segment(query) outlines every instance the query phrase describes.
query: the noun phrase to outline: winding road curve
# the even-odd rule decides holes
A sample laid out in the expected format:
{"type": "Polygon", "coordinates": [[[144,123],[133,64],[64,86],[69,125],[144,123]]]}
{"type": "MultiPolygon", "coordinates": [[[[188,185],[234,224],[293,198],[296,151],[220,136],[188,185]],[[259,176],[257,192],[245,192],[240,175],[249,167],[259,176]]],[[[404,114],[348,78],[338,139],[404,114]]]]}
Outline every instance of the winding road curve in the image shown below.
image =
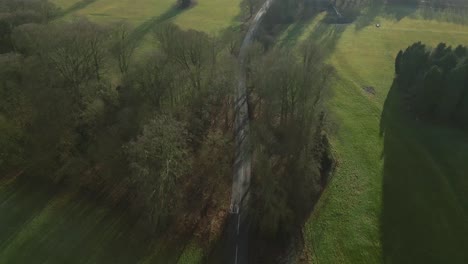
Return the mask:
{"type": "Polygon", "coordinates": [[[248,228],[247,213],[251,174],[251,151],[249,139],[249,117],[247,100],[246,77],[245,61],[248,49],[252,42],[257,29],[262,19],[270,7],[274,0],[266,0],[251,22],[251,24],[241,46],[239,56],[239,71],[235,102],[234,101],[235,113],[235,122],[234,126],[236,146],[236,152],[233,173],[233,178],[231,200],[231,213],[230,222],[233,229],[232,236],[232,240],[235,241],[234,246],[232,263],[237,264],[243,264],[247,263],[248,257],[247,248],[248,228]]]}

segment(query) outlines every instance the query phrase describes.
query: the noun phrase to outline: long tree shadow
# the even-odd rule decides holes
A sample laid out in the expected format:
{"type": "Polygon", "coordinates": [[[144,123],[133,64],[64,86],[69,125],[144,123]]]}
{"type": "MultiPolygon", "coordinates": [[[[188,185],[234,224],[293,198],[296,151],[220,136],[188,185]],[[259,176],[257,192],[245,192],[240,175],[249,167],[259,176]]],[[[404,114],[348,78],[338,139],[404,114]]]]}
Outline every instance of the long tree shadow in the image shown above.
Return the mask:
{"type": "MultiPolygon", "coordinates": [[[[274,14],[274,12],[270,12],[266,14],[264,19],[259,28],[256,39],[262,43],[268,48],[276,44],[280,47],[291,47],[295,45],[313,20],[317,18],[318,15],[326,10],[326,8],[322,6],[307,6],[296,15],[295,19],[287,18],[279,19],[274,14]]],[[[279,0],[272,5],[280,2],[279,0]]]]}
{"type": "MultiPolygon", "coordinates": [[[[128,263],[140,263],[148,257],[154,254],[156,244],[167,240],[155,237],[144,229],[139,223],[139,217],[129,216],[128,210],[125,206],[109,207],[99,201],[96,196],[83,193],[78,194],[62,192],[56,188],[42,183],[33,181],[29,178],[24,180],[18,180],[0,189],[0,263],[7,263],[128,263]]],[[[171,244],[173,248],[161,248],[160,257],[154,263],[175,263],[181,249],[171,244]]]]}
{"type": "Polygon", "coordinates": [[[347,24],[331,24],[319,22],[315,27],[308,37],[306,41],[311,41],[317,43],[321,48],[321,52],[326,56],[330,56],[336,47],[340,38],[349,25],[347,24]]]}
{"type": "Polygon", "coordinates": [[[36,191],[33,187],[23,182],[14,181],[16,182],[1,189],[0,194],[0,212],[7,212],[9,213],[2,214],[0,218],[0,243],[0,252],[7,247],[14,238],[21,230],[24,226],[29,224],[44,208],[50,199],[48,196],[36,191]]]}
{"type": "Polygon", "coordinates": [[[286,35],[282,40],[280,44],[281,47],[285,47],[290,46],[295,43],[296,43],[297,39],[302,35],[305,30],[306,26],[310,21],[309,19],[306,21],[301,21],[295,24],[287,31],[286,35]]]}
{"type": "Polygon", "coordinates": [[[151,31],[155,29],[155,27],[161,23],[165,22],[177,16],[183,12],[187,10],[187,9],[180,8],[176,6],[173,6],[161,15],[153,17],[143,23],[134,29],[130,35],[130,39],[132,39],[135,43],[139,43],[143,38],[143,37],[151,31]]]}
{"type": "Polygon", "coordinates": [[[381,242],[383,246],[383,263],[466,263],[468,256],[466,248],[468,244],[468,198],[466,194],[468,179],[465,174],[468,169],[466,162],[468,139],[465,134],[449,129],[441,129],[435,126],[416,119],[406,109],[403,97],[394,82],[386,99],[381,119],[381,135],[384,140],[384,150],[381,156],[384,160],[383,179],[383,208],[381,218],[381,242]]]}
{"type": "Polygon", "coordinates": [[[65,16],[72,13],[85,8],[91,4],[97,1],[98,0],[82,0],[77,2],[68,8],[62,11],[59,15],[59,17],[65,16]]]}
{"type": "MultiPolygon", "coordinates": [[[[286,27],[286,33],[284,37],[282,37],[280,44],[279,43],[280,47],[288,47],[292,46],[298,42],[300,38],[305,32],[310,24],[312,23],[314,19],[317,19],[318,15],[324,10],[314,10],[307,13],[303,14],[303,16],[295,23],[290,27],[286,27]]],[[[320,23],[322,22],[317,22],[320,23]]]]}

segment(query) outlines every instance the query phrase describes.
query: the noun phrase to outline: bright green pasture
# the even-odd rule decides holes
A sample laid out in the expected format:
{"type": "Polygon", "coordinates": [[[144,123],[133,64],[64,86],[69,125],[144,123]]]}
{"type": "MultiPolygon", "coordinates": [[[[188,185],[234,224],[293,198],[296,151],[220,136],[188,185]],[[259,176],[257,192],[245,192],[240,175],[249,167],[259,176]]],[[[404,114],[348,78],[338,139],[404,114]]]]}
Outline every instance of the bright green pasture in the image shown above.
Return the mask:
{"type": "Polygon", "coordinates": [[[460,132],[428,125],[408,117],[399,103],[398,96],[389,97],[384,107],[394,76],[394,59],[398,51],[418,41],[433,45],[443,42],[454,45],[459,44],[468,45],[468,26],[444,22],[446,17],[434,16],[442,19],[432,20],[422,19],[418,10],[390,7],[380,7],[357,19],[353,24],[341,25],[320,23],[316,19],[304,24],[291,26],[283,36],[283,41],[289,41],[288,37],[311,38],[318,42],[329,55],[329,62],[338,70],[329,107],[336,132],[332,136],[332,146],[338,160],[338,166],[333,178],[306,226],[306,241],[315,263],[388,263],[461,263],[467,256],[466,250],[468,231],[468,176],[468,135],[460,132]],[[374,87],[375,95],[365,91],[363,87],[374,87]],[[386,117],[380,118],[385,109],[386,117]],[[381,27],[377,28],[374,23],[380,23],[381,27]]]}

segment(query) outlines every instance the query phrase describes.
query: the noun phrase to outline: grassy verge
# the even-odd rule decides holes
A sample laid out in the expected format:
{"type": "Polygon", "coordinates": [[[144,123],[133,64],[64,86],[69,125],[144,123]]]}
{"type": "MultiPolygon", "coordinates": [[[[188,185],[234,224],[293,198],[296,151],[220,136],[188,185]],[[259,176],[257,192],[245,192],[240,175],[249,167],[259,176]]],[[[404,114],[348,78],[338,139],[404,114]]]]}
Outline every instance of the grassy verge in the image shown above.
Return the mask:
{"type": "Polygon", "coordinates": [[[7,182],[3,180],[0,184],[0,251],[0,263],[136,263],[157,251],[155,246],[158,239],[148,237],[137,226],[135,222],[127,216],[125,210],[113,209],[98,204],[92,199],[68,192],[58,192],[40,184],[23,183],[16,181],[7,182]]]}
{"type": "MultiPolygon", "coordinates": [[[[333,148],[339,160],[339,167],[306,227],[306,241],[313,255],[313,263],[378,263],[384,260],[389,263],[416,263],[434,256],[446,257],[456,250],[466,232],[462,229],[457,235],[450,226],[463,227],[458,221],[465,220],[467,205],[466,199],[456,198],[462,196],[462,189],[454,186],[467,186],[467,180],[460,176],[466,169],[463,158],[468,156],[468,148],[457,147],[456,142],[466,142],[466,138],[455,131],[426,127],[407,120],[408,125],[400,125],[389,135],[380,136],[381,115],[393,78],[394,57],[398,51],[419,40],[432,45],[441,42],[452,44],[468,44],[468,27],[435,20],[426,20],[417,17],[417,11],[398,8],[382,8],[367,16],[366,20],[359,20],[349,25],[328,25],[318,24],[305,33],[322,43],[330,53],[330,62],[337,68],[338,76],[333,89],[334,95],[329,104],[332,114],[339,124],[338,132],[332,138],[333,148]],[[397,200],[400,190],[403,194],[420,193],[416,196],[406,195],[403,200],[397,200]],[[391,180],[400,175],[407,175],[408,181],[391,180]],[[375,95],[366,92],[363,87],[374,87],[375,95]],[[398,145],[397,156],[392,151],[392,145],[398,145]],[[375,22],[382,24],[381,29],[374,26],[375,22]],[[418,223],[424,228],[414,229],[418,223]],[[397,246],[390,245],[411,241],[397,246]],[[432,195],[440,201],[436,204],[432,195]],[[432,214],[426,212],[434,207],[432,214]],[[404,219],[412,224],[405,225],[404,219]],[[386,219],[396,219],[388,223],[386,219]],[[388,217],[389,213],[396,218],[388,217]],[[411,207],[405,206],[406,201],[411,207]]],[[[406,124],[403,118],[396,114],[388,122],[396,124],[406,124]]],[[[453,261],[461,259],[454,256],[453,261]]]]}

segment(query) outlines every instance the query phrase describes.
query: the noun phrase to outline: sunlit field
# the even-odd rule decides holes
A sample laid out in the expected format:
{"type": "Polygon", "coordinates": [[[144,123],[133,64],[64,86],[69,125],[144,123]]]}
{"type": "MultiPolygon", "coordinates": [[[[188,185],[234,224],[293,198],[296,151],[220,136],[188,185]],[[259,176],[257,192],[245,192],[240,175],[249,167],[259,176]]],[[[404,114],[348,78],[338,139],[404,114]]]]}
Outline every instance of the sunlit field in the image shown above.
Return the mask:
{"type": "Polygon", "coordinates": [[[137,27],[145,22],[166,16],[166,20],[161,22],[171,21],[182,27],[204,31],[210,33],[215,33],[222,29],[237,23],[236,18],[240,12],[240,0],[231,1],[227,0],[203,0],[199,1],[192,7],[187,10],[179,12],[174,12],[175,1],[171,0],[162,0],[158,1],[148,0],[124,0],[120,1],[104,0],[84,0],[80,1],[72,0],[54,0],[54,2],[66,12],[66,17],[81,16],[85,16],[94,21],[103,23],[107,23],[125,20],[137,27]],[[174,13],[173,16],[167,16],[170,11],[174,13]]]}
{"type": "MultiPolygon", "coordinates": [[[[377,263],[383,260],[389,263],[438,263],[442,262],[461,263],[462,244],[466,245],[468,200],[463,198],[468,182],[463,174],[468,168],[463,158],[468,154],[467,136],[457,131],[436,127],[409,119],[400,112],[398,103],[391,98],[385,103],[394,75],[394,60],[398,51],[418,41],[435,46],[442,41],[451,45],[468,44],[468,26],[447,22],[446,13],[434,20],[428,20],[418,17],[418,11],[400,7],[392,7],[387,9],[371,10],[351,24],[337,25],[317,22],[322,16],[311,22],[292,29],[299,31],[301,39],[316,39],[329,54],[329,62],[336,68],[337,74],[330,103],[333,135],[332,145],[338,159],[338,166],[334,176],[306,226],[307,241],[314,263],[377,263]],[[385,109],[389,114],[385,120],[380,117],[385,109]],[[367,92],[365,87],[372,87],[375,92],[367,92]],[[376,28],[375,23],[380,23],[382,27],[376,28]],[[385,133],[381,135],[381,126],[385,133]]],[[[286,33],[284,41],[289,42],[286,33]]]]}

